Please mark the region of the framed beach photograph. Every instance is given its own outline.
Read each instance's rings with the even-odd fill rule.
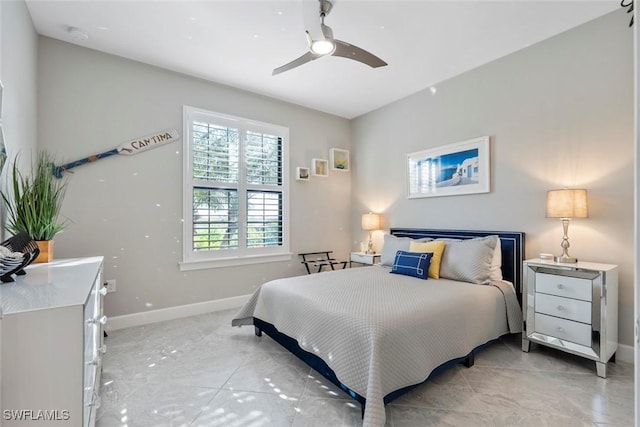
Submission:
[[[309,168],[303,167],[297,167],[296,170],[296,179],[302,181],[309,181],[310,177],[310,173]]]
[[[314,176],[327,177],[328,175],[328,161],[325,159],[312,159],[312,173]]]
[[[348,171],[350,166],[349,159],[349,152],[350,151],[336,148],[332,148],[330,151],[330,157],[331,167],[333,170]]]
[[[408,154],[407,159],[407,184],[408,198],[418,198],[483,193],[490,192],[490,167],[489,136],[483,136],[475,139],[438,147]]]

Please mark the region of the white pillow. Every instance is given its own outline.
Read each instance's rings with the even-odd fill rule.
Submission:
[[[396,255],[397,251],[409,251],[410,243],[412,239],[408,237],[397,237],[393,235],[388,234],[384,236],[383,247],[381,257],[381,265],[386,266],[392,266],[394,262]]]
[[[492,269],[494,261],[496,247],[500,244],[497,236],[488,236],[479,238],[457,241],[445,240],[445,249],[442,257],[440,269],[440,277],[455,280],[481,284],[487,283],[492,280],[496,273]]]
[[[497,240],[497,244],[495,248],[490,269],[490,281],[498,281],[503,279],[502,271],[501,268],[502,262],[501,247],[501,243],[500,238],[496,236]]]
[[[413,239],[409,237],[399,237],[388,234],[384,236],[384,239],[380,265],[391,267],[394,263],[397,252],[401,250],[404,251],[409,251],[410,242],[414,241],[419,242],[429,242],[434,240],[433,238],[425,237],[426,238]]]

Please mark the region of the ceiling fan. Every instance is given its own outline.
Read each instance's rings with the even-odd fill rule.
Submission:
[[[324,24],[324,20],[331,10],[333,5],[330,0],[319,0],[320,6],[320,15],[322,38],[314,40],[307,29],[306,34],[309,47],[309,51],[298,58],[284,65],[273,70],[272,75],[276,75],[294,68],[306,63],[325,56],[336,56],[351,59],[366,64],[373,68],[381,67],[388,65],[385,61],[365,50],[356,46],[334,38],[332,29],[328,26]]]

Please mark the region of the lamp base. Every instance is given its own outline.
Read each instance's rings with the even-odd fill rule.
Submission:
[[[577,263],[578,261],[576,258],[563,256],[557,256],[553,258],[556,263]]]

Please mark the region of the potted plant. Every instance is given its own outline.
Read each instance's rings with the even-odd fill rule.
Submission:
[[[66,181],[60,180],[54,177],[52,172],[53,162],[53,156],[46,151],[40,150],[38,153],[30,175],[22,175],[17,166],[17,159],[13,161],[8,192],[0,192],[7,208],[8,219],[4,229],[15,235],[21,232],[25,232],[37,243],[41,253],[34,262],[50,262],[53,258],[53,237],[64,228],[64,223],[57,221],[66,189]]]

